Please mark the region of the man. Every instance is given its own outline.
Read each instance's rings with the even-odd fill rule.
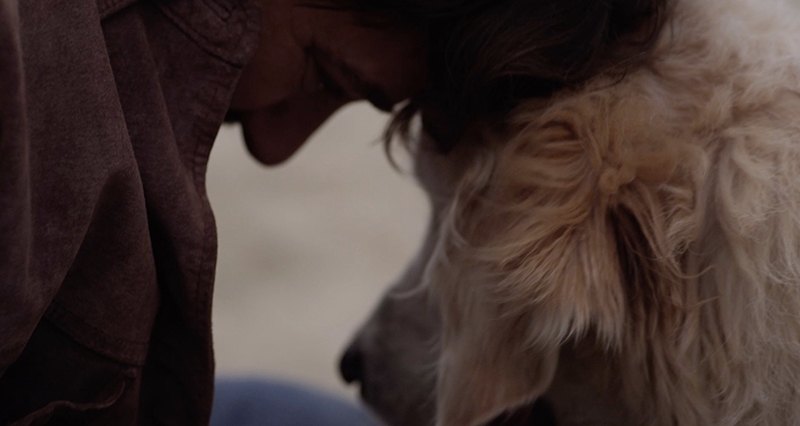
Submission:
[[[210,327],[211,300],[216,254],[216,233],[204,186],[205,167],[213,140],[225,116],[241,120],[248,147],[256,158],[270,165],[284,160],[334,111],[351,100],[368,99],[384,111],[420,90],[425,84],[425,51],[422,31],[414,25],[362,25],[362,17],[336,5],[295,0],[0,0],[0,424],[159,425],[207,425],[213,394],[213,360]]]

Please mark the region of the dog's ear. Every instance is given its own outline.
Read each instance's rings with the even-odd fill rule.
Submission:
[[[490,173],[485,170],[485,161],[476,161],[476,170],[465,173],[449,215],[445,215],[437,262],[431,264],[427,280],[437,289],[441,301],[444,327],[437,396],[439,426],[483,426],[502,413],[532,402],[545,393],[554,377],[561,343],[593,328],[601,328],[606,335],[617,334],[623,323],[624,299],[619,281],[613,232],[605,215],[592,207],[594,187],[583,178],[589,164],[583,160],[581,143],[559,128],[537,133],[546,137],[533,153],[527,144],[518,152],[499,152],[496,159],[496,169]]]
[[[669,257],[672,248],[657,242],[657,236],[671,234],[657,225],[662,203],[653,191],[672,174],[676,156],[666,150],[650,152],[644,143],[634,147],[621,143],[637,135],[631,128],[619,129],[581,121],[580,117],[606,117],[599,106],[586,102],[583,114],[567,109],[527,121],[534,122],[494,151],[493,169],[488,178],[486,170],[465,174],[444,223],[436,260],[429,265],[428,280],[440,294],[444,326],[438,390],[438,426],[481,426],[505,411],[533,401],[547,391],[557,366],[559,348],[566,342],[592,335],[602,347],[618,348],[625,332],[629,293],[624,269],[653,269],[638,264]],[[640,234],[652,257],[626,256],[622,263],[618,231]],[[624,218],[630,227],[620,227],[614,212],[628,200],[645,200],[631,205]]]
[[[620,282],[620,270],[612,230],[603,216],[588,220],[568,232],[564,227],[535,242],[509,241],[501,247],[488,242],[471,250],[455,250],[448,256],[448,265],[442,269],[451,275],[437,277],[442,309],[444,330],[439,371],[437,400],[439,426],[481,426],[505,412],[533,402],[547,391],[554,377],[561,345],[565,342],[591,333],[608,342],[618,340],[624,322],[625,294]],[[501,223],[520,225],[525,214],[518,211],[520,218],[502,215]],[[503,237],[498,233],[485,237],[494,242]],[[501,230],[499,223],[486,228]],[[524,235],[511,230],[508,235]]]
[[[482,324],[465,324],[465,332],[458,336],[450,336],[445,343],[440,364],[437,398],[438,416],[438,426],[473,426],[486,425],[494,418],[505,412],[533,401],[543,394],[550,385],[557,366],[557,348],[524,348],[516,341],[487,328],[482,332],[471,327],[482,327]]]

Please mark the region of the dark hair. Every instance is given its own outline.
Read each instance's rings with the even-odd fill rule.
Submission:
[[[402,110],[397,113],[388,133],[407,131],[409,121],[419,109],[436,111],[439,133],[437,137],[446,143],[448,139],[456,139],[467,124],[479,117],[502,116],[524,99],[549,96],[556,90],[575,86],[600,73],[612,71],[622,74],[645,57],[653,45],[664,22],[670,0],[333,0],[337,3],[352,7],[371,17],[371,22],[418,26],[427,33],[429,53],[429,89],[414,99]]]

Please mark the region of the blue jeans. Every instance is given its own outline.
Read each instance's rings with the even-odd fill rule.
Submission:
[[[321,392],[304,387],[275,381],[244,379],[223,379],[217,380],[210,426],[380,426],[365,409],[343,400]]]

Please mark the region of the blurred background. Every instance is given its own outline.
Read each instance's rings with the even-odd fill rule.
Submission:
[[[341,110],[289,161],[277,167],[264,168],[248,155],[238,126],[226,125],[221,129],[210,158],[206,184],[218,227],[219,249],[213,316],[213,325],[218,376],[278,378],[308,384],[354,399],[355,391],[344,386],[337,374],[338,359],[349,339],[371,311],[385,288],[399,275],[421,242],[429,211],[425,197],[408,172],[401,173],[391,168],[379,139],[388,117],[372,109],[367,103],[358,103]]]

